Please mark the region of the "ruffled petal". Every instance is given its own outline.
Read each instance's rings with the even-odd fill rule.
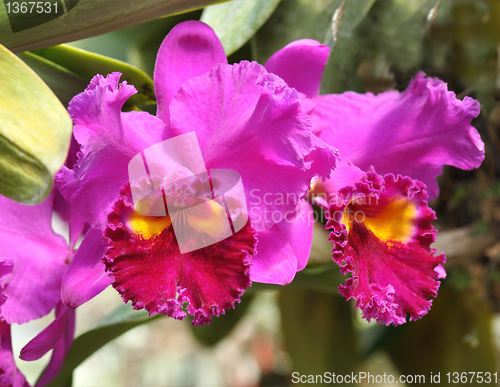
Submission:
[[[61,295],[62,302],[68,307],[74,309],[85,303],[97,295],[110,285],[112,280],[105,271],[105,267],[102,259],[104,255],[105,245],[101,231],[91,228],[86,235],[73,259],[70,264],[62,280]]]
[[[319,206],[326,210],[333,204],[344,201],[339,196],[340,189],[346,186],[352,185],[361,179],[365,173],[358,167],[349,163],[341,162],[332,172],[330,178],[322,180],[318,178],[313,181],[312,188],[308,195],[308,199],[310,202]]]
[[[30,387],[23,374],[18,370],[13,356],[11,340],[10,325],[4,321],[0,321],[0,340],[1,344],[0,353],[0,386],[19,387]]]
[[[302,39],[289,44],[271,56],[265,65],[267,71],[275,74],[282,78],[289,86],[304,94],[309,98],[315,98],[319,93],[322,74],[329,56],[329,47],[311,39]]]
[[[257,254],[253,257],[250,277],[253,282],[258,282],[285,285],[289,284],[295,276],[295,273],[305,268],[310,254],[312,243],[314,219],[314,215],[311,206],[306,201],[301,201],[299,210],[294,213],[290,213],[286,218],[269,229],[258,233],[258,237]]]
[[[243,62],[235,65],[219,65],[206,75],[192,79],[182,85],[171,104],[171,128],[174,134],[179,135],[195,130],[208,169],[225,168],[235,170],[241,175],[248,202],[248,207],[253,227],[260,231],[269,228],[276,223],[273,218],[284,217],[287,212],[296,210],[299,201],[308,191],[312,174],[331,170],[334,165],[314,166],[316,160],[326,160],[333,164],[336,160],[335,152],[331,147],[323,148],[318,144],[313,144],[310,122],[300,107],[300,102],[296,91],[287,87],[283,80],[272,74],[256,63]],[[279,195],[288,195],[289,200],[280,205],[276,204]],[[309,161],[305,158],[314,150]]]
[[[436,233],[431,224],[436,215],[427,205],[427,196],[423,183],[404,177],[389,174],[381,177],[371,169],[359,183],[341,189],[339,194],[343,201],[340,205],[332,205],[329,211],[327,227],[333,229],[329,239],[334,242],[333,259],[340,265],[342,274],[352,273],[352,278],[347,279],[345,284],[339,286],[339,292],[347,298],[357,300],[356,307],[362,310],[364,318],[370,321],[372,318],[381,323],[399,325],[405,323],[407,314],[415,321],[427,313],[432,304],[431,297],[436,297],[442,272],[440,265],[446,261],[443,254],[435,256],[436,251],[430,248],[430,244],[435,240]]]
[[[12,260],[3,258],[0,262],[0,311],[1,309],[1,305],[3,305],[7,299],[4,293],[5,287],[9,282],[13,273],[14,267]]]
[[[74,211],[81,213],[93,227],[102,228],[105,222],[105,214],[116,198],[120,188],[128,179],[128,162],[138,153],[144,149],[163,140],[165,126],[162,121],[145,112],[134,112],[122,113],[121,109],[126,100],[137,91],[125,82],[118,84],[121,73],[112,73],[105,78],[100,75],[95,76],[85,91],[72,99],[68,109],[74,123],[74,135],[81,147],[77,163],[72,170],[64,166],[56,176],[59,190],[72,206]]]
[[[70,258],[71,254],[67,244],[63,237],[54,233],[51,227],[52,206],[54,196],[50,195],[43,203],[35,206],[26,206],[0,196],[0,257],[13,262],[13,274],[6,283],[4,293],[7,299],[0,309],[0,316],[9,323],[23,323],[46,315],[53,309],[60,298],[60,289],[62,278],[67,267],[67,262]]]
[[[180,253],[170,217],[149,217],[137,214],[133,207],[129,183],[121,190],[120,195],[108,217],[108,226],[105,231],[108,244],[104,261],[108,271],[114,280],[113,285],[122,296],[125,302],[131,301],[135,309],[145,308],[151,315],[161,313],[180,320],[187,315],[182,303],[187,302],[187,313],[194,316],[193,325],[202,325],[211,321],[212,316],[217,316],[233,306],[250,283],[249,275],[251,260],[256,244],[255,232],[249,224],[228,238],[206,247],[183,254]]]
[[[435,178],[442,173],[442,165],[450,165],[463,169],[478,168],[484,157],[484,145],[476,129],[470,125],[471,120],[479,114],[480,108],[478,102],[468,97],[458,101],[453,92],[448,91],[445,83],[435,78],[427,78],[420,72],[404,93],[390,91],[375,95],[368,93],[363,95],[349,92],[339,95],[326,95],[315,98],[317,106],[311,113],[314,122],[320,122],[325,127],[320,136],[325,142],[338,148],[344,162],[353,163],[366,171],[372,164],[380,174],[392,173],[410,176],[425,183],[431,199],[435,198],[439,191]]]
[[[154,80],[155,91],[158,107],[157,116],[167,124],[169,123],[169,105],[181,85],[186,81],[209,72],[211,68],[221,63],[227,63],[227,59],[222,45],[212,28],[202,22],[191,20],[179,24],[172,29],[163,42],[159,49],[155,65]]]
[[[340,162],[340,158],[338,150],[327,144],[316,136],[315,135],[311,137],[312,149],[309,154],[305,158],[305,160],[308,165],[308,170],[309,180],[315,177],[317,177],[323,180],[331,178],[332,173]]]

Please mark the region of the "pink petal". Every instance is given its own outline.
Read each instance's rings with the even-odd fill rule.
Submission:
[[[163,42],[158,52],[154,75],[154,84],[158,107],[157,116],[168,124],[170,120],[169,107],[172,100],[181,85],[189,79],[208,73],[211,68],[221,63],[227,63],[227,59],[220,41],[211,27],[199,21],[190,20],[179,24],[171,30]]]
[[[72,207],[60,193],[59,191],[56,191],[54,201],[54,211],[59,214],[64,221],[68,223],[69,231],[69,241],[70,247],[72,250],[75,246],[78,240],[84,233],[85,229],[87,225],[84,218],[81,214],[74,211]]]
[[[300,208],[296,213],[292,213],[285,219],[267,230],[258,233],[257,253],[253,258],[250,277],[252,281],[257,282],[286,285],[292,281],[298,271],[304,269],[307,264],[312,244],[314,217],[311,206],[306,201],[301,201]]]
[[[0,353],[0,386],[23,387],[30,387],[30,386],[21,372],[17,368],[13,355],[12,350],[10,327],[10,325],[4,321],[0,321],[0,340],[1,344]]]
[[[323,180],[319,179],[319,178],[314,181],[312,188],[308,195],[308,198],[310,202],[322,207],[324,209],[328,209],[333,204],[343,200],[338,198],[340,189],[348,185],[352,185],[363,178],[365,174],[362,170],[350,163],[341,162],[332,172],[330,178]]]
[[[66,312],[67,315],[66,320],[65,330],[63,335],[54,348],[50,361],[39,380],[36,383],[35,387],[43,387],[50,383],[58,374],[62,366],[74,340],[75,320],[75,310],[71,309],[67,309]]]
[[[305,159],[309,166],[309,178],[319,177],[323,180],[331,177],[331,175],[339,163],[340,159],[338,151],[327,144],[316,136],[314,134],[311,138],[312,142],[312,149]]]
[[[309,98],[314,98],[319,94],[321,79],[323,71],[329,56],[329,47],[314,40],[306,39],[302,39],[289,44],[271,56],[265,65],[267,71],[275,74],[282,78],[289,86],[304,94]]]
[[[192,79],[182,85],[171,104],[171,130],[177,135],[195,131],[208,169],[225,168],[235,170],[241,175],[248,202],[248,207],[253,227],[260,231],[271,227],[275,222],[273,216],[283,218],[287,212],[295,210],[301,197],[308,191],[312,174],[331,170],[336,160],[335,150],[313,142],[309,119],[302,111],[297,93],[276,76],[268,73],[264,68],[256,63],[243,62],[235,65],[220,65],[206,75]],[[276,204],[280,195],[288,195],[289,200],[282,204]],[[318,160],[326,160],[331,164],[320,167],[313,165]],[[309,161],[306,157],[314,151]]]
[[[121,109],[125,101],[136,92],[134,87],[123,82],[118,88],[120,73],[112,73],[105,78],[99,75],[95,76],[85,91],[73,98],[69,106],[69,112],[74,122],[74,135],[81,147],[77,164],[71,169],[64,167],[56,176],[59,189],[64,197],[73,206],[73,210],[83,215],[86,221],[96,228],[102,227],[105,222],[105,214],[116,198],[120,188],[128,179],[128,162],[140,151],[163,140],[165,125],[158,119],[145,112],[135,112],[122,113]]]
[[[5,286],[10,282],[11,277],[13,273],[14,267],[12,260],[8,259],[4,259],[0,261],[0,309],[2,304],[4,304],[7,299],[7,298],[4,293]]]
[[[105,271],[105,267],[102,259],[104,255],[105,245],[101,231],[91,228],[88,232],[69,266],[65,275],[62,281],[61,298],[64,304],[68,307],[74,309],[88,301],[100,293],[111,284],[112,280]]]
[[[7,298],[6,302],[2,305],[0,315],[9,323],[23,323],[46,315],[54,308],[60,297],[60,289],[62,278],[67,267],[66,261],[70,259],[71,253],[63,237],[54,233],[51,227],[52,206],[54,196],[50,195],[43,203],[35,206],[26,206],[0,196],[0,257],[6,258],[13,263],[13,273],[6,284],[4,293]]]
[[[69,229],[69,245],[72,250],[80,237],[84,233],[87,226],[84,217],[79,213],[75,212],[71,205],[64,198],[59,191],[56,190],[54,201],[54,210],[62,219],[68,223]],[[77,162],[80,150],[80,146],[74,137],[72,135],[68,156],[64,166],[72,169]]]
[[[104,231],[108,241],[105,258],[106,267],[114,280],[113,285],[122,296],[125,302],[131,301],[135,309],[145,308],[151,314],[163,313],[173,318],[182,319],[186,314],[182,303],[187,302],[187,312],[194,317],[193,325],[202,325],[210,322],[212,316],[217,316],[234,305],[244,291],[250,284],[249,273],[251,258],[256,244],[255,233],[249,224],[230,237],[214,244],[185,254],[180,253],[173,229],[170,225],[153,235],[146,237],[139,233],[135,233],[128,225],[129,220],[136,215],[132,203],[130,187],[126,184],[108,217],[108,228]]]
[[[439,191],[435,178],[442,173],[442,165],[450,165],[463,169],[478,168],[484,157],[484,145],[476,129],[470,125],[471,120],[479,114],[479,103],[467,96],[461,101],[455,98],[455,94],[447,90],[446,84],[435,78],[427,78],[420,72],[404,93],[390,91],[375,95],[368,93],[364,95],[349,92],[339,95],[328,95],[317,97],[314,101],[318,104],[311,114],[314,122],[321,122],[324,128],[320,136],[325,142],[338,148],[344,162],[351,162],[365,171],[372,165],[382,174],[391,173],[410,176],[425,183],[428,188],[431,199],[436,197]]]
[[[20,355],[21,360],[30,361],[39,359],[46,353],[55,347],[59,341],[63,336],[65,330],[67,319],[67,314],[68,308],[61,303],[58,303],[56,310],[56,319],[50,324],[26,345],[22,349]]]
[[[258,238],[257,253],[253,259],[250,274],[250,278],[252,282],[256,282],[286,285],[292,281],[297,271],[297,260],[291,244],[276,223],[274,226],[269,229],[258,232]]]
[[[311,251],[315,216],[311,205],[302,199],[299,209],[296,214],[292,214],[284,221],[278,224],[279,227],[290,242],[297,260],[297,272],[302,270],[306,267],[309,257]]]
[[[340,191],[340,195],[343,201],[340,205],[332,205],[328,214],[329,219],[327,227],[333,229],[329,239],[334,242],[333,259],[340,265],[342,274],[352,273],[352,278],[347,279],[345,284],[339,286],[339,292],[347,298],[357,300],[356,307],[363,311],[363,317],[369,321],[373,319],[387,325],[399,325],[406,322],[406,315],[410,314],[410,320],[417,320],[427,313],[432,304],[430,297],[436,297],[442,275],[440,265],[446,261],[444,255],[435,256],[436,250],[429,248],[437,233],[430,224],[436,215],[427,205],[425,187],[422,183],[409,178],[388,174],[383,179],[371,170],[363,180]]]

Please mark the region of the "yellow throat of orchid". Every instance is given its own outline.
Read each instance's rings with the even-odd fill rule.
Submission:
[[[415,204],[407,198],[399,196],[395,196],[382,203],[375,198],[370,198],[371,204],[357,204],[355,198],[344,210],[342,221],[346,226],[349,232],[352,229],[354,221],[361,222],[368,229],[379,239],[386,242],[397,242],[406,243],[411,239],[415,231],[414,221],[417,215],[417,210]]]
[[[164,229],[168,228],[171,224],[171,220],[169,216],[158,217],[142,215],[134,211],[126,222],[128,227],[136,234],[141,234],[145,239],[149,239],[155,236],[160,234]]]
[[[230,226],[229,225],[226,209],[214,200],[210,200],[193,208],[187,215],[187,221],[190,227],[198,232],[206,234],[211,236],[224,235]]]

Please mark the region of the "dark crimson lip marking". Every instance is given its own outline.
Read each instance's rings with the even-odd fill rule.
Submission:
[[[236,303],[247,287],[251,285],[250,276],[251,257],[256,251],[256,233],[249,223],[234,235],[210,246],[181,255],[172,227],[167,227],[158,234],[148,239],[139,234],[134,233],[127,225],[125,220],[134,212],[128,183],[121,190],[118,198],[108,216],[108,224],[104,234],[109,243],[104,258],[105,267],[114,280],[113,286],[122,296],[125,302],[131,301],[135,309],[146,309],[151,315],[162,313],[174,318],[181,319],[188,314],[194,316],[193,325],[202,325],[211,321],[212,316],[217,316]]]
[[[436,215],[427,205],[425,187],[423,183],[404,177],[388,174],[382,178],[371,169],[360,182],[340,190],[340,195],[344,198],[343,203],[331,205],[327,227],[332,229],[329,240],[334,242],[333,259],[340,267],[343,274],[351,273],[353,278],[348,278],[344,284],[339,286],[339,293],[348,299],[353,298],[357,300],[356,307],[363,311],[363,315],[368,321],[372,318],[381,323],[399,325],[406,322],[406,315],[410,314],[410,320],[415,320],[426,314],[432,305],[431,297],[436,297],[439,288],[441,275],[436,269],[446,261],[443,254],[437,255],[435,250],[430,247],[435,238],[436,232],[431,224]],[[411,234],[408,238],[383,240],[363,222],[354,217],[348,228],[334,214],[343,212],[350,204],[349,198],[354,194],[378,198],[374,203],[366,205],[355,205],[356,210],[361,210],[365,207],[369,216],[380,214],[387,217],[386,210],[394,203],[393,198],[405,198],[416,206],[411,221],[412,225]],[[398,221],[397,216],[391,221]],[[378,206],[383,208],[372,208]]]

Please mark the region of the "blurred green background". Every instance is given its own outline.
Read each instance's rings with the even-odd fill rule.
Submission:
[[[93,333],[76,342],[92,348],[87,355],[72,353],[74,366],[83,361],[72,377],[74,386],[108,385],[119,386],[291,386],[293,371],[308,375],[329,372],[344,375],[362,371],[377,375],[425,375],[428,386],[431,374],[441,374],[441,384],[448,385],[446,373],[452,372],[497,372],[499,367],[500,325],[500,0],[235,0],[230,2],[145,22],[86,39],[72,42],[70,46],[122,61],[132,66],[62,47],[48,48],[41,46],[31,53],[20,54],[20,58],[40,74],[65,106],[73,95],[82,91],[95,72],[123,71],[140,92],[126,107],[156,112],[151,82],[157,50],[166,35],[179,21],[201,19],[213,27],[222,41],[230,62],[253,60],[263,63],[276,51],[294,40],[308,38],[330,45],[332,52],[323,76],[321,93],[341,93],[347,90],[378,93],[390,89],[404,90],[419,70],[440,78],[461,98],[468,95],[481,101],[481,115],[473,121],[486,145],[486,157],[481,167],[473,171],[462,171],[447,166],[439,179],[441,194],[431,205],[438,215],[434,226],[441,231],[434,247],[447,254],[447,275],[430,312],[420,320],[396,328],[366,323],[350,302],[337,294],[337,286],[344,280],[331,260],[331,247],[322,228],[317,227],[310,266],[286,289],[254,284],[243,297],[241,305],[202,328],[192,328],[186,323],[163,318],[152,319],[119,306],[123,318],[106,320]],[[84,333],[121,302],[115,293],[106,292],[79,310],[78,333]],[[33,380],[46,358],[37,365],[20,364],[21,369]],[[124,334],[86,360],[88,355],[115,337]],[[66,373],[54,385],[68,378]]]

